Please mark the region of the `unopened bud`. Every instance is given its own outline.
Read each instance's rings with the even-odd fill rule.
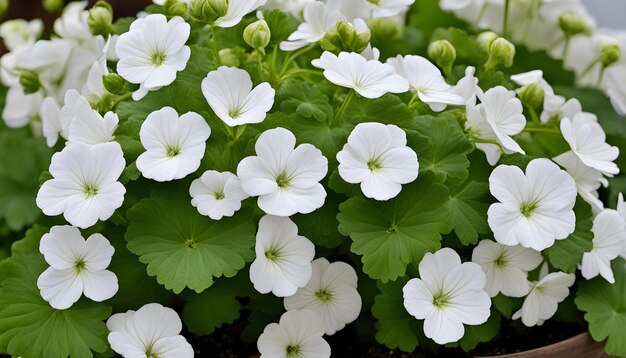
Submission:
[[[101,35],[106,36],[110,34],[115,32],[112,22],[113,22],[113,14],[112,7],[105,1],[100,0],[89,10],[88,21],[89,26],[93,35]]]
[[[487,53],[493,41],[497,39],[499,36],[494,32],[488,31],[484,31],[486,32],[483,32],[477,36],[476,40],[480,47],[484,49]]]
[[[41,86],[38,75],[35,71],[25,70],[20,75],[19,81],[23,89],[24,94],[32,94],[38,92]]]
[[[182,17],[186,15],[188,10],[188,5],[186,2],[178,0],[167,0],[163,5],[163,10],[164,14],[171,17],[176,16],[180,16]]]
[[[219,51],[219,55],[221,64],[225,66],[232,67],[239,67],[241,64],[241,62],[238,55],[231,49],[230,48],[226,48]]]
[[[384,39],[394,39],[399,37],[401,33],[401,30],[396,22],[392,18],[386,17],[376,18],[369,20],[367,24],[371,32],[371,36],[375,38]]]
[[[445,73],[450,71],[454,62],[456,58],[456,52],[455,48],[449,41],[445,40],[439,40],[431,43],[428,47],[428,56],[437,63],[438,66],[443,69]]]
[[[197,20],[208,24],[212,24],[218,19],[222,17],[227,13],[229,4],[229,0],[191,0],[190,7],[190,13],[191,17]]]
[[[621,51],[620,47],[616,44],[612,43],[613,44],[608,44],[603,47],[600,52],[600,61],[604,67],[608,66],[620,60],[621,55]]]
[[[117,73],[111,73],[103,76],[103,86],[109,93],[117,95],[121,95],[129,92],[126,85],[126,81]]]
[[[572,12],[566,11],[559,16],[558,20],[559,26],[564,33],[566,37],[571,37],[578,34],[590,34],[592,30],[589,24],[580,16]]]
[[[371,36],[371,31],[365,25],[363,30],[357,30],[353,24],[347,21],[339,21],[336,25],[335,31],[329,31],[321,41],[321,47],[325,50],[337,53],[342,52],[352,52],[361,53],[369,44]]]
[[[262,19],[250,24],[246,27],[243,33],[243,38],[246,43],[253,48],[263,53],[265,48],[269,44],[271,37],[271,32],[269,27],[265,20]]]
[[[43,0],[43,7],[44,7],[46,11],[53,13],[60,13],[62,10],[64,5],[64,1],[62,0]]]
[[[525,86],[520,89],[519,94],[520,99],[523,104],[528,107],[534,109],[538,110],[542,108],[544,103],[545,93],[544,89],[537,83],[533,83]]]
[[[515,55],[515,46],[510,42],[504,38],[500,37],[491,42],[489,47],[488,52],[489,57],[485,67],[490,68],[494,68],[500,66],[504,67],[508,67],[512,66]]]

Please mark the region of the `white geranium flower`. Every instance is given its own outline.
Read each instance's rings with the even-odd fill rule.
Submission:
[[[117,181],[125,167],[125,162],[122,150],[118,143],[112,142],[91,146],[81,143],[74,143],[67,146],[60,152],[53,155],[49,171],[53,178],[45,182],[39,190],[36,200],[37,205],[46,215],[51,216],[62,214],[69,223],[83,229],[92,226],[99,220],[107,220],[113,215],[114,211],[122,205],[126,190],[122,184]]]
[[[373,198],[377,200],[388,200],[398,195],[402,189],[401,185],[414,181],[418,175],[419,165],[416,153],[407,145],[406,134],[403,130],[394,125],[386,125],[379,123],[369,122],[358,124],[351,133],[343,148],[337,155],[339,175],[347,182],[361,185],[361,189],[366,197]]]
[[[253,84],[249,74],[244,70],[238,68],[222,66],[216,70],[208,73],[201,86],[203,94],[211,108],[220,119],[230,127],[246,124],[261,123],[265,118],[267,113],[272,107],[274,103],[275,90],[266,82],[261,83],[253,89]]]
[[[271,323],[266,326],[263,332],[259,337],[257,343],[257,348],[261,354],[261,358],[293,358],[297,357],[308,358],[328,358],[331,354],[331,349],[328,343],[322,338],[323,334],[323,327],[319,316],[309,310],[291,310],[283,314],[280,319],[279,323]]]
[[[68,126],[64,126],[61,117],[61,109],[56,100],[52,97],[47,97],[41,102],[40,115],[42,123],[42,129],[43,135],[46,139],[46,142],[49,147],[53,147],[58,140],[60,134],[62,138],[67,138],[68,134]]]
[[[555,158],[554,161],[561,166],[571,175],[575,182],[578,193],[586,202],[590,204],[593,210],[596,214],[604,209],[604,205],[598,196],[598,189],[602,186],[608,186],[608,182],[603,176],[601,172],[585,165],[573,152],[569,151]]]
[[[482,240],[474,249],[472,253],[472,261],[480,265],[487,278],[486,291],[490,297],[494,297],[500,292],[504,295],[511,297],[523,297],[529,292],[530,286],[527,278],[528,272],[533,270],[540,265],[543,259],[539,252],[519,246],[507,246],[488,240]]]
[[[475,106],[476,102],[477,94],[480,94],[482,97],[482,90],[478,85],[478,79],[475,75],[476,69],[472,66],[468,66],[465,70],[465,76],[458,81],[456,85],[451,89],[452,93],[456,94],[465,100],[465,105]]]
[[[484,118],[491,128],[496,137],[498,143],[508,152],[525,154],[524,150],[510,137],[518,134],[526,127],[526,119],[523,114],[523,107],[521,101],[516,96],[515,92],[507,89],[501,86],[498,86],[490,89],[482,95],[481,103],[476,106],[477,112]]]
[[[372,17],[376,18],[381,17],[392,17],[406,12],[411,5],[416,1],[414,0],[376,0],[374,1],[368,1],[372,7]]]
[[[151,303],[143,306],[137,311],[130,310],[125,313],[118,313],[111,316],[107,321],[107,327],[109,331],[108,340],[113,350],[124,357],[147,357],[170,358],[194,358],[194,349],[180,333],[182,329],[182,323],[176,312],[170,308],[161,305],[157,303]]]
[[[320,58],[312,61],[312,65],[318,68],[324,69],[324,76],[331,82],[339,86],[353,89],[362,96],[371,99],[378,98],[389,92],[392,93],[403,93],[409,90],[409,86],[407,80],[401,76],[395,73],[393,67],[375,60],[368,60],[359,54],[343,52],[337,56],[326,50]]]
[[[471,325],[478,325],[486,322],[490,314],[491,301],[485,289],[486,277],[478,264],[471,262],[462,263],[458,254],[450,248],[443,248],[434,253],[426,253],[419,265],[420,278],[413,278],[403,287],[404,306],[408,313],[416,318],[424,321],[424,334],[440,345],[457,341],[464,336],[464,324]]]
[[[267,0],[228,0],[228,9],[225,15],[219,18],[215,21],[214,25],[218,27],[227,28],[232,27],[240,23],[244,16],[262,6],[266,3]]]
[[[100,101],[105,93],[107,93],[103,82],[103,76],[110,74],[107,67],[107,60],[106,56],[102,56],[98,61],[93,63],[88,73],[87,80],[83,86],[80,94],[94,103]]]
[[[471,102],[467,102],[466,109],[467,120],[465,123],[465,129],[471,137],[476,139],[497,142],[498,139],[490,124],[487,121],[483,114]],[[503,153],[510,154],[515,152],[506,149],[497,144],[476,142],[475,144],[476,148],[484,152],[488,163],[493,166],[498,162]]]
[[[198,209],[198,212],[215,220],[220,220],[223,216],[230,217],[241,208],[241,201],[245,200],[248,196],[243,190],[239,179],[233,174],[229,172],[219,172],[210,170],[203,173],[201,177],[192,182],[189,191],[192,198],[191,204]]]
[[[298,228],[289,218],[266,215],[261,218],[256,238],[255,251],[256,257],[250,267],[250,279],[256,290],[264,294],[270,292],[279,297],[291,296],[296,293],[297,289],[306,285],[312,274],[312,266],[311,262],[315,254],[315,245],[306,238],[298,235]]]
[[[543,71],[539,70],[535,70],[527,72],[517,74],[511,76],[510,79],[518,85],[521,86],[525,86],[533,84],[538,84],[544,91],[545,96],[553,95],[554,93],[553,89],[545,79],[543,79]]]
[[[417,92],[419,99],[423,102],[429,105],[432,110],[438,112],[443,111],[447,105],[465,105],[465,99],[454,93],[451,86],[447,84],[441,73],[437,67],[429,61],[421,56],[411,55],[404,56],[398,55],[397,57],[388,59],[387,63],[393,66],[396,73],[408,80],[411,89]]]
[[[69,226],[54,226],[41,239],[39,249],[50,266],[38,278],[37,285],[43,298],[55,309],[63,310],[72,306],[83,294],[92,300],[99,302],[106,300],[114,296],[118,290],[118,281],[116,276],[113,272],[106,270],[110,263],[115,249],[102,234],[93,234],[85,241],[77,227]]]
[[[357,289],[357,276],[355,270],[349,265],[343,262],[336,262],[330,263],[324,258],[318,258],[312,262],[313,272],[309,281],[305,287],[301,288],[293,295],[284,299],[284,306],[289,311],[297,309],[305,309],[313,311],[322,321],[325,334],[332,335],[358,318],[361,309],[362,301]]]
[[[626,83],[620,79],[626,78],[626,64],[624,63],[608,67],[603,78],[603,88],[605,88],[606,93],[610,100],[612,105],[616,112],[622,116],[626,116]]]
[[[535,159],[528,164],[525,175],[521,169],[515,166],[501,165],[495,168],[489,179],[491,194],[499,201],[490,206],[488,213],[488,223],[494,234],[494,238],[501,244],[512,246],[519,244],[527,248],[531,248],[537,251],[541,251],[553,245],[555,240],[562,240],[574,231],[576,218],[573,209],[577,195],[575,183],[571,176],[547,159]]]
[[[88,11],[84,11],[89,1],[75,1],[67,4],[63,10],[62,16],[56,19],[54,23],[54,32],[62,38],[66,39],[70,39],[78,42],[87,40],[92,37],[89,25],[88,24]]]
[[[89,145],[94,145],[109,142],[114,140],[114,133],[119,122],[118,116],[113,112],[107,112],[103,117],[97,111],[92,109],[89,103],[84,97],[80,96],[74,104],[74,117],[70,120],[69,129],[68,142],[72,143],[79,142]]]
[[[36,19],[29,21],[21,19],[12,19],[3,22],[0,26],[0,37],[9,51],[12,51],[20,47],[32,45],[41,35],[43,31],[43,21],[40,19]]]
[[[521,318],[523,324],[529,327],[537,325],[541,325],[555,314],[558,308],[558,303],[562,302],[569,294],[569,288],[575,283],[575,275],[562,272],[554,272],[541,277],[539,281],[531,283],[531,289],[526,297],[520,310],[513,314],[512,319],[517,319]]]
[[[169,21],[163,14],[151,14],[144,18],[137,19],[131,24],[130,31],[121,35],[116,43],[116,52],[120,59],[117,65],[117,72],[128,81],[140,85],[140,89],[133,93],[133,100],[141,100],[148,92],[157,90],[172,83],[175,79],[178,71],[184,70],[190,57],[191,52],[189,47],[184,45],[190,36],[190,26],[180,17],[176,16]]]
[[[619,149],[606,143],[606,135],[600,124],[595,121],[591,120],[583,113],[578,113],[573,119],[565,118],[561,120],[560,128],[564,138],[570,146],[572,152],[587,166],[597,170],[608,176],[612,176],[619,173],[619,168],[614,162],[619,155]]]
[[[2,117],[6,125],[11,128],[19,128],[28,125],[39,113],[40,107],[43,100],[43,96],[39,91],[31,94],[25,94],[21,85],[17,84],[8,89],[5,105],[2,113]]]
[[[287,40],[280,43],[280,49],[284,51],[293,51],[314,43],[316,43],[322,39],[326,33],[334,28],[338,20],[343,18],[340,12],[334,10],[328,5],[320,1],[310,1],[305,5],[303,13],[304,22],[299,25],[298,29],[289,36]]]
[[[582,275],[588,280],[600,275],[611,283],[615,283],[614,277],[610,263],[613,259],[617,258],[626,247],[626,226],[623,218],[617,211],[609,209],[605,209],[594,218],[592,230],[594,234],[592,251],[583,253],[582,263],[580,267]]]
[[[241,181],[244,191],[250,196],[258,196],[258,205],[265,213],[278,216],[290,216],[296,213],[307,214],[321,207],[325,201],[326,193],[324,188],[319,182],[326,176],[328,169],[328,162],[319,149],[310,144],[302,144],[295,148],[296,138],[289,130],[280,127],[263,132],[259,137],[255,145],[256,156],[246,157],[238,165],[237,174]]]
[[[142,124],[139,134],[142,146],[147,150],[139,156],[136,161],[137,168],[145,178],[151,179],[161,182],[180,179],[194,172],[198,169],[206,147],[206,142],[211,133],[211,129],[202,116],[194,112],[189,112],[180,116],[173,107],[165,107],[151,113]]]
[[[563,96],[555,95],[549,95],[544,98],[544,105],[543,110],[540,116],[541,123],[546,123],[554,118],[560,120],[563,118],[573,118],[578,113],[582,112],[582,106],[578,100],[579,99],[573,98],[566,100]]]

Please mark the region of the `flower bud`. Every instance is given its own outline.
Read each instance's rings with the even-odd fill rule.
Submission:
[[[93,35],[101,35],[106,36],[110,34],[115,32],[112,22],[113,22],[113,13],[112,8],[106,1],[100,0],[89,10],[88,23],[90,28]]]
[[[449,72],[456,58],[456,52],[455,48],[449,41],[445,40],[439,40],[431,43],[428,47],[428,56],[437,63],[438,66],[444,70],[444,72]]]
[[[103,76],[103,86],[109,93],[117,95],[122,95],[128,92],[126,82],[119,74],[115,73],[111,73]]]
[[[370,30],[373,37],[381,39],[394,39],[399,37],[401,33],[399,26],[392,18],[386,17],[380,18],[375,18],[368,21],[368,26]]]
[[[265,20],[261,19],[247,26],[244,31],[243,34],[244,41],[250,46],[255,49],[263,53],[265,48],[269,43],[271,38],[271,32],[269,27]]]
[[[564,33],[566,37],[571,37],[578,34],[590,34],[592,30],[591,28],[583,18],[576,14],[572,12],[566,11],[559,16],[558,20],[559,26]]]
[[[543,108],[545,94],[544,90],[540,85],[536,83],[532,83],[521,88],[519,92],[519,96],[522,103],[526,106],[533,109],[537,110]]]
[[[483,32],[477,36],[476,40],[480,47],[482,47],[487,53],[493,41],[497,39],[499,36],[494,32],[488,31],[484,31],[486,32]]]
[[[232,67],[239,67],[241,64],[241,62],[238,55],[232,49],[228,48],[219,51],[219,55],[221,64],[225,66]]]
[[[621,50],[619,46],[614,43],[610,43],[612,44],[607,44],[603,46],[600,52],[600,61],[604,67],[608,66],[616,62],[620,59],[621,54]]]
[[[177,0],[166,0],[163,6],[163,10],[164,14],[171,17],[176,16],[181,16],[181,17],[186,15],[188,10],[188,6],[185,2]]]
[[[46,11],[53,13],[60,13],[62,10],[64,5],[64,1],[62,0],[43,0],[43,7],[44,7]]]
[[[20,76],[19,81],[23,89],[24,94],[31,94],[35,93],[40,90],[41,84],[38,75],[35,71],[26,70],[21,72]]]
[[[485,66],[487,68],[494,68],[499,66],[508,67],[512,66],[515,55],[515,46],[510,42],[504,38],[500,37],[491,42],[488,51],[489,58]]]
[[[218,19],[224,16],[227,12],[229,4],[229,0],[191,0],[190,7],[190,13],[191,17],[197,20],[208,24],[212,24]]]
[[[370,41],[371,35],[370,29],[366,27],[362,30],[357,30],[353,24],[347,21],[338,21],[335,28],[335,31],[329,31],[321,41],[320,45],[325,50],[337,53],[342,52],[353,52],[360,53],[367,47]]]

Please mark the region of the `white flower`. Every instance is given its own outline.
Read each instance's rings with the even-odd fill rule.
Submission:
[[[283,11],[292,15],[300,20],[302,19],[302,14],[307,4],[316,1],[314,0],[267,0],[266,6],[265,4],[263,9],[279,9]]]
[[[337,21],[341,19],[342,15],[337,11],[333,11],[330,6],[320,1],[311,1],[305,5],[303,13],[304,22],[299,25],[298,29],[289,36],[287,40],[280,43],[280,49],[284,51],[294,51],[307,45],[315,43],[319,41],[324,37],[326,33],[334,28]]]
[[[440,8],[445,11],[454,11],[462,9],[466,7],[476,0],[441,0],[439,4]]]
[[[561,120],[560,128],[564,138],[570,146],[572,152],[577,155],[582,162],[587,166],[597,170],[608,176],[619,174],[619,168],[614,162],[619,155],[619,149],[606,143],[606,135],[600,124],[590,119],[582,113],[578,113],[573,119],[565,118]]]
[[[174,310],[156,303],[151,303],[143,306],[137,311],[130,310],[125,313],[118,313],[111,316],[107,321],[107,327],[109,331],[108,340],[113,350],[124,357],[190,358],[194,358],[194,351],[192,347],[180,333],[182,329],[182,322]]]
[[[220,119],[230,127],[234,127],[238,125],[258,123],[262,122],[266,118],[266,114],[272,107],[274,102],[275,90],[266,82],[261,83],[253,89],[253,84],[249,74],[244,70],[238,68],[222,66],[216,70],[208,73],[201,86],[203,94],[211,108]]]
[[[194,112],[189,112],[179,117],[178,113],[171,107],[165,107],[151,113],[142,124],[139,134],[142,146],[147,150],[139,156],[136,161],[137,168],[145,178],[152,179],[161,182],[184,178],[198,169],[206,147],[206,141],[211,133],[211,129],[202,116]]]
[[[525,86],[533,84],[538,84],[544,91],[545,96],[553,95],[554,93],[553,89],[545,79],[543,79],[543,71],[539,70],[534,70],[528,72],[516,74],[511,76],[510,79],[520,86]]]
[[[117,72],[130,83],[140,84],[140,88],[133,93],[133,100],[141,100],[148,92],[157,90],[172,83],[175,79],[178,71],[184,70],[190,57],[191,51],[185,44],[190,34],[190,26],[182,18],[177,16],[168,21],[163,14],[151,14],[144,18],[135,20],[131,25],[130,31],[121,35],[116,44],[116,52],[120,59],[117,65]]]
[[[475,106],[477,94],[480,94],[482,97],[483,92],[478,85],[478,79],[475,75],[475,69],[472,65],[465,68],[465,76],[459,80],[455,86],[450,91],[464,99],[466,105]]]
[[[337,155],[339,175],[347,182],[355,184],[361,183],[361,189],[366,197],[373,198],[377,200],[388,200],[400,194],[402,184],[410,183],[417,178],[419,166],[417,155],[411,148],[407,146],[406,133],[396,125],[386,125],[379,123],[369,122],[358,124],[351,133],[343,148]]]
[[[549,95],[544,97],[543,113],[542,111],[540,118],[542,123],[546,123],[555,117],[558,121],[564,118],[573,118],[578,113],[582,112],[582,106],[576,98],[572,98],[568,100],[561,96],[557,95]]]
[[[256,238],[255,250],[256,258],[250,266],[250,279],[256,290],[264,294],[270,292],[279,297],[291,296],[296,293],[297,289],[306,285],[312,274],[312,266],[311,262],[315,254],[315,246],[307,238],[298,235],[298,228],[289,218],[266,215],[261,218]]]
[[[523,324],[529,327],[542,324],[556,313],[558,307],[558,303],[562,302],[569,294],[569,288],[575,283],[575,275],[562,272],[552,272],[541,278],[539,282],[532,282],[530,292],[526,297],[520,310],[513,314],[512,319],[517,319],[521,317]]]
[[[88,24],[88,13],[85,9],[88,3],[87,1],[77,1],[68,3],[63,10],[62,16],[55,20],[54,25],[54,32],[61,37],[67,39],[71,39],[79,42],[88,39],[92,37],[89,25]]]
[[[323,327],[319,317],[313,312],[309,310],[293,310],[284,313],[281,317],[279,323],[271,323],[266,326],[263,332],[259,337],[257,343],[257,348],[261,354],[261,358],[328,358],[331,354],[331,349],[328,343],[322,338],[323,332]]]
[[[117,181],[125,167],[125,162],[120,145],[114,142],[90,146],[80,143],[74,143],[67,146],[61,151],[53,155],[49,171],[54,178],[45,182],[39,190],[36,200],[37,205],[46,215],[51,216],[62,214],[69,223],[80,228],[86,228],[92,226],[99,220],[107,220],[113,215],[114,211],[122,205],[124,196],[126,191],[123,185]]]
[[[521,169],[515,166],[501,165],[494,169],[489,179],[491,194],[499,201],[490,206],[488,213],[488,223],[494,234],[494,238],[501,244],[512,246],[519,244],[527,248],[531,248],[537,251],[541,251],[553,245],[554,241],[564,239],[574,231],[576,218],[573,209],[577,195],[575,183],[571,176],[547,159],[535,159],[528,164],[525,175]]]
[[[71,307],[80,297],[84,293],[86,297],[98,302],[106,300],[114,296],[118,289],[118,281],[116,276],[113,272],[106,270],[110,263],[113,254],[115,250],[104,236],[97,233],[92,235],[86,240],[82,237],[78,228],[70,226],[54,226],[41,239],[39,249],[50,266],[38,278],[37,285],[43,298],[50,303],[53,308],[61,310]]]
[[[371,5],[373,9],[372,14],[373,18],[384,17],[392,17],[400,14],[406,12],[411,5],[416,1],[414,0],[377,0],[375,1],[368,1]]]
[[[95,102],[101,101],[104,94],[107,93],[103,83],[103,76],[110,74],[107,67],[107,61],[106,56],[102,56],[98,61],[94,62],[88,73],[87,80],[82,88],[81,93],[84,97]],[[109,42],[110,45],[110,39]]]
[[[371,99],[380,97],[387,93],[403,93],[407,91],[409,87],[406,79],[395,73],[393,67],[375,60],[368,60],[359,54],[343,52],[337,56],[327,51],[325,51],[320,58],[312,61],[312,65],[318,68],[324,69],[324,76],[331,82],[339,86],[353,89],[362,96]]]
[[[312,262],[313,272],[309,281],[305,287],[299,289],[294,296],[285,297],[284,302],[285,309],[289,311],[296,309],[305,309],[313,311],[322,321],[325,334],[330,335],[344,328],[346,324],[353,322],[359,315],[362,303],[361,298],[357,290],[357,276],[355,270],[349,265],[343,262],[336,262],[330,263],[324,258],[318,258]]]
[[[192,198],[191,204],[198,209],[198,212],[215,220],[220,220],[223,216],[230,217],[241,208],[241,201],[248,197],[243,190],[239,179],[233,174],[229,172],[219,172],[210,170],[203,173],[201,177],[192,182],[189,191]]]
[[[440,345],[457,341],[464,336],[464,324],[471,325],[478,325],[486,322],[490,314],[491,301],[488,294],[484,291],[486,283],[486,277],[478,264],[470,262],[462,263],[458,254],[450,248],[443,248],[434,253],[426,253],[419,265],[420,278],[413,278],[403,287],[404,307],[415,318],[424,320],[424,334]]]
[[[67,138],[68,134],[68,130],[67,126],[63,126],[63,123],[61,119],[61,109],[56,100],[52,97],[47,97],[41,102],[40,115],[42,123],[42,127],[43,135],[46,139],[47,145],[52,148],[57,142],[60,134],[63,138]]]
[[[626,116],[626,83],[620,79],[626,78],[626,64],[622,64],[618,65],[612,66],[606,69],[606,73],[603,77],[603,87],[606,88],[606,93],[610,100],[616,112],[622,116]]]
[[[31,94],[25,94],[21,85],[17,84],[9,88],[6,96],[6,100],[2,115],[6,125],[11,128],[17,128],[26,126],[38,115],[41,104],[43,100],[43,96],[39,91]]]
[[[523,114],[523,107],[520,100],[516,96],[515,92],[508,90],[500,85],[489,90],[480,97],[481,103],[476,106],[477,113],[484,118],[491,128],[496,137],[497,142],[509,153],[518,153],[525,154],[524,150],[517,143],[511,136],[519,134],[525,128],[526,120]]]
[[[581,268],[581,274],[588,280],[600,275],[611,283],[615,283],[614,276],[611,267],[610,262],[618,256],[626,247],[626,226],[623,218],[616,210],[607,209],[602,211],[594,218],[592,230],[594,234],[592,251],[583,253]]]
[[[445,109],[447,105],[465,105],[465,99],[454,93],[451,86],[447,84],[438,68],[428,60],[420,56],[410,55],[404,56],[398,55],[397,57],[388,59],[387,63],[393,67],[396,73],[408,80],[411,89],[417,92],[419,99],[428,105],[434,111],[439,112]]]
[[[474,249],[472,253],[472,261],[480,265],[487,278],[486,291],[490,297],[494,297],[500,292],[504,295],[511,297],[524,297],[529,291],[530,287],[527,277],[528,272],[539,266],[543,260],[542,256],[539,252],[519,246],[507,246],[488,240],[482,240]]]
[[[302,144],[295,148],[296,138],[289,130],[280,127],[263,132],[259,137],[255,145],[256,156],[246,157],[238,164],[237,173],[244,190],[250,196],[258,196],[258,205],[265,213],[280,216],[290,216],[296,213],[307,214],[321,207],[325,201],[326,193],[324,187],[318,182],[326,176],[328,169],[328,162],[319,149],[310,144]]]
[[[586,202],[590,204],[594,212],[597,213],[604,209],[604,205],[598,197],[598,189],[602,186],[608,186],[608,182],[603,176],[601,172],[585,165],[573,152],[569,151],[553,159],[558,164],[564,168],[572,177],[575,181],[577,190],[580,195]]]
[[[225,15],[217,19],[214,24],[215,26],[225,28],[232,27],[236,25],[241,22],[242,18],[249,13],[266,4],[266,0],[228,0],[228,9]]]
[[[89,103],[84,97],[80,96],[74,104],[74,116],[70,121],[69,128],[68,143],[80,142],[89,145],[94,145],[109,142],[114,140],[114,133],[119,122],[118,116],[113,112],[107,112],[103,117],[97,111],[92,109]]]
[[[43,30],[43,23],[41,19],[36,19],[29,21],[21,19],[12,19],[3,22],[0,26],[0,35],[6,47],[10,52],[20,47],[32,45],[41,35]]]

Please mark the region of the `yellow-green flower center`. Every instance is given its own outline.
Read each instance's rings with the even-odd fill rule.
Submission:
[[[285,172],[281,172],[278,176],[276,176],[275,180],[279,188],[283,189],[289,185],[291,178],[289,178],[287,174]]]
[[[333,294],[329,291],[326,289],[319,289],[315,294],[315,295],[321,302],[326,303],[332,300],[333,296]]]
[[[152,52],[151,59],[152,63],[157,67],[161,66],[166,60],[167,57],[165,53],[162,53],[158,51],[153,53]]]
[[[86,197],[87,198],[91,198],[97,195],[98,193],[98,189],[95,185],[89,184],[85,184],[83,187],[83,192]]]
[[[520,207],[520,212],[524,217],[529,218],[532,214],[537,208],[539,204],[535,201],[531,202],[526,202],[521,204]]]

